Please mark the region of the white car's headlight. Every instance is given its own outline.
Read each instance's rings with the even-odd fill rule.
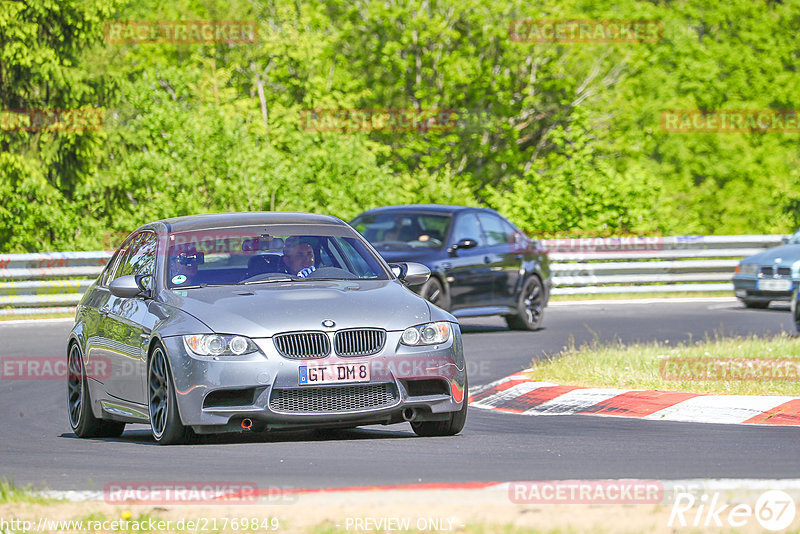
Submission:
[[[254,342],[246,337],[235,335],[205,334],[199,335],[183,335],[185,347],[190,351],[196,354],[206,356],[236,356],[254,352],[259,349]]]
[[[741,263],[739,266],[739,273],[744,274],[754,275],[758,273],[759,269],[759,265],[752,263]]]
[[[446,322],[435,322],[417,326],[409,327],[403,333],[401,337],[401,343],[412,346],[441,344],[446,342],[450,339],[452,330],[450,323]]]

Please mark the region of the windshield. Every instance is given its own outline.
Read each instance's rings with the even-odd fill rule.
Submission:
[[[800,244],[800,231],[797,231],[796,233],[792,235],[792,237],[788,240],[787,244]]]
[[[351,225],[376,247],[385,248],[397,247],[402,248],[442,248],[451,220],[450,216],[425,213],[410,213],[384,212],[382,213],[361,215],[352,221]]]
[[[233,231],[216,229],[170,234],[169,239],[167,281],[167,288],[184,288],[221,285],[252,284],[275,282],[322,280],[389,279],[389,275],[375,256],[349,229],[335,226],[327,230],[286,233],[284,228],[260,227],[254,228],[237,228]]]

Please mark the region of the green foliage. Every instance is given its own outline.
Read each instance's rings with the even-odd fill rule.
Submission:
[[[37,0],[25,3],[0,1],[0,110],[98,108],[105,113],[100,131],[0,131],[0,252],[108,247],[108,233],[124,233],[151,219],[195,213],[250,210],[314,211],[349,219],[363,210],[385,204],[424,202],[489,205],[535,235],[743,233],[789,232],[800,225],[800,166],[797,133],[668,133],[659,124],[662,111],[677,109],[798,109],[800,55],[793,29],[800,23],[800,6],[795,2],[736,0],[713,6],[700,0],[598,2],[586,0],[530,2],[307,0],[289,3],[266,0],[181,0],[175,1]],[[509,24],[518,19],[656,19],[664,25],[663,39],[644,43],[520,43],[509,38]],[[107,21],[245,20],[257,23],[258,41],[238,44],[108,43],[102,35]],[[319,132],[307,127],[302,118],[312,109],[352,109],[453,110],[449,127],[398,131]]]

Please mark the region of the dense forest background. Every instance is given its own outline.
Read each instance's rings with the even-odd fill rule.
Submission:
[[[0,110],[101,108],[102,127],[92,131],[0,131],[0,252],[114,248],[119,237],[142,223],[162,217],[217,211],[290,210],[330,213],[346,220],[365,209],[392,203],[428,202],[485,205],[497,209],[535,236],[736,234],[790,232],[800,225],[800,133],[667,133],[658,122],[664,110],[788,110],[800,108],[800,2],[755,0],[704,1],[456,0],[275,0],[135,0],[0,0]],[[508,34],[512,21],[519,19],[654,19],[663,23],[663,37],[655,43],[546,43],[514,41]],[[103,35],[107,22],[134,21],[244,20],[257,24],[255,43],[223,44],[111,43]],[[445,130],[326,132],[304,127],[303,118],[309,109],[376,109],[455,110],[458,120]]]

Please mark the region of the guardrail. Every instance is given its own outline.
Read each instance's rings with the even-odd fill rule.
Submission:
[[[555,295],[661,292],[732,291],[731,277],[739,259],[780,244],[787,235],[745,235],[741,236],[695,236],[558,239],[542,240],[542,244],[549,252]],[[91,251],[0,255],[0,315],[17,315],[72,312],[86,289],[99,274],[112,255],[106,251]]]

